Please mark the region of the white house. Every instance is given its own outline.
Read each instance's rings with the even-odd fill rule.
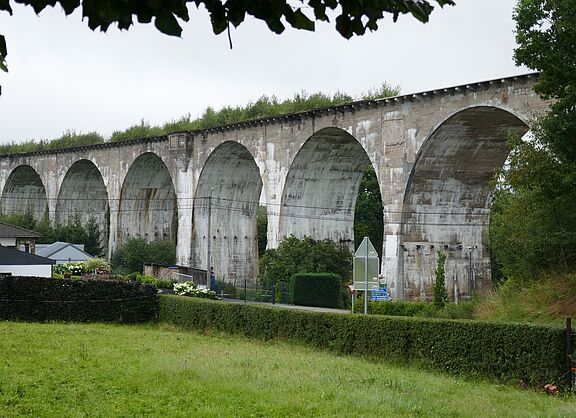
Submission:
[[[52,267],[55,261],[50,259],[14,249],[2,246],[0,246],[0,275],[23,276],[52,277]]]
[[[56,264],[61,264],[69,262],[83,262],[94,257],[84,251],[84,244],[73,244],[65,242],[58,242],[60,241],[50,244],[36,244],[36,254],[56,261]]]

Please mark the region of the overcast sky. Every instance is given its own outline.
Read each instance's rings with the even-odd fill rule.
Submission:
[[[402,94],[526,73],[529,69],[515,67],[512,57],[514,44],[512,12],[517,0],[456,0],[456,7],[437,8],[426,25],[408,16],[401,16],[396,24],[388,18],[377,32],[349,40],[340,37],[331,24],[317,24],[316,33],[287,29],[283,35],[272,34],[261,21],[248,20],[232,33],[234,48],[229,49],[227,35],[213,36],[207,13],[192,7],[191,22],[185,24],[182,38],[169,37],[156,31],[152,25],[138,25],[127,31],[109,30],[107,34],[90,31],[78,12],[67,18],[60,9],[47,9],[37,17],[30,7],[15,5],[14,15],[0,14],[0,31],[7,39],[9,74],[0,73],[0,142],[57,137],[67,130],[82,132],[97,131],[106,136],[144,120],[154,124],[162,124],[188,113],[198,117],[207,106],[243,105],[265,94],[286,98],[299,91],[332,93],[339,90],[355,96],[384,82],[401,86]]]

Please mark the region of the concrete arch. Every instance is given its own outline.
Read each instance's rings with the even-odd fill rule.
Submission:
[[[354,239],[354,210],[359,187],[366,167],[373,163],[360,143],[349,133],[339,128],[329,127],[315,132],[302,146],[295,157],[287,175],[283,193],[280,214],[280,239],[293,235],[299,238],[307,236],[317,239],[330,239],[334,241],[347,243],[352,250]]]
[[[130,237],[143,237],[150,241],[157,240],[168,240],[176,242],[177,226],[177,204],[175,190],[171,176],[165,164],[159,156],[151,152],[146,152],[137,157],[131,165],[124,179],[120,195],[118,219],[117,244],[121,245]]]
[[[528,131],[528,127],[522,119],[506,110],[491,106],[473,106],[455,113],[442,122],[424,142],[418,154],[408,180],[404,197],[402,220],[403,239],[399,275],[402,281],[398,286],[398,296],[408,299],[431,299],[438,250],[447,252],[446,280],[449,293],[453,298],[468,297],[474,292],[487,289],[491,286],[490,269],[490,259],[484,236],[487,230],[491,197],[493,190],[491,186],[496,170],[502,167],[509,153],[506,143],[508,132],[517,132],[523,135]]]
[[[10,174],[5,184],[0,201],[0,207],[1,211],[4,215],[31,213],[35,219],[41,220],[48,216],[48,201],[45,187],[40,177],[34,168],[29,165],[19,165]]]
[[[100,171],[92,161],[85,159],[81,159],[73,163],[67,171],[61,184],[56,207],[56,220],[62,224],[66,224],[77,218],[85,225],[90,219],[94,219],[100,227],[101,244],[107,247],[109,232],[109,222],[110,212],[107,189]]]
[[[208,239],[210,239],[211,255],[211,264],[217,278],[240,285],[245,279],[250,282],[255,281],[258,274],[258,251],[257,218],[259,199],[262,188],[262,181],[258,167],[253,157],[246,147],[236,142],[227,141],[215,148],[206,160],[198,181],[194,202],[192,238],[192,255],[191,266],[206,269],[207,263]],[[210,217],[210,234],[208,234],[208,223]]]

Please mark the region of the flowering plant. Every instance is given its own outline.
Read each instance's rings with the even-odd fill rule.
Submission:
[[[81,262],[67,262],[69,263],[58,264],[54,266],[53,271],[58,274],[70,273],[72,275],[79,276],[84,273],[84,264]]]
[[[212,299],[216,299],[216,292],[210,290],[204,289],[200,289],[192,282],[181,282],[179,283],[175,283],[173,287],[174,293],[178,295],[203,298]]]

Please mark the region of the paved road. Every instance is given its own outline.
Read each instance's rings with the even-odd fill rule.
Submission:
[[[226,302],[239,303],[244,303],[258,305],[262,305],[270,307],[289,309],[298,310],[303,310],[319,312],[326,312],[344,314],[349,314],[351,310],[345,310],[341,309],[318,307],[304,306],[284,304],[274,304],[265,302],[247,301],[237,299],[233,299],[223,298],[222,300]]]

